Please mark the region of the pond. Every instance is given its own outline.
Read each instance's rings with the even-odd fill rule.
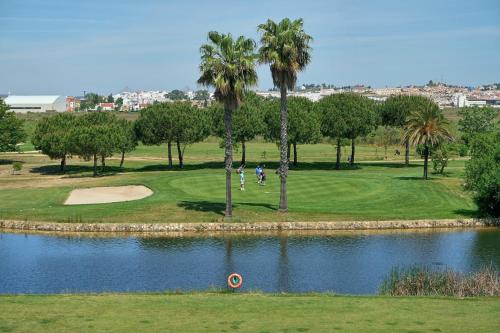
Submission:
[[[346,294],[372,294],[377,292],[382,281],[392,267],[419,264],[429,265],[438,269],[449,267],[462,272],[474,270],[483,265],[493,264],[500,268],[500,229],[487,229],[421,230],[417,231],[343,232],[323,234],[297,233],[262,235],[229,234],[210,236],[154,237],[132,236],[95,236],[32,234],[0,232],[0,293],[126,292],[131,291],[202,290],[212,288],[226,288],[226,277],[233,272],[241,273],[244,280],[242,290],[259,290],[269,292],[332,292]]]

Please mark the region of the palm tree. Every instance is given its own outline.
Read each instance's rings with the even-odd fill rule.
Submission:
[[[214,98],[224,105],[225,148],[226,192],[226,204],[225,217],[229,220],[232,216],[232,204],[231,183],[232,163],[233,159],[232,152],[232,114],[235,109],[239,107],[243,94],[248,87],[257,84],[256,61],[256,56],[254,52],[256,45],[255,41],[241,36],[234,40],[231,34],[221,34],[214,31],[208,32],[208,44],[204,44],[200,48],[201,55],[200,76],[198,83],[205,86],[211,86],[215,88]]]
[[[448,126],[449,122],[443,115],[437,104],[430,100],[425,101],[427,102],[421,104],[417,109],[410,113],[407,119],[404,131],[403,142],[409,142],[412,146],[423,145],[424,149],[424,169],[423,178],[428,180],[428,158],[432,147],[449,140],[453,140],[453,137]]]
[[[288,211],[287,192],[286,184],[288,173],[288,149],[287,126],[288,122],[287,99],[287,89],[292,90],[295,86],[297,78],[297,73],[305,68],[310,61],[311,57],[311,49],[309,45],[313,38],[306,34],[303,29],[303,19],[292,20],[285,18],[281,22],[277,23],[269,19],[266,23],[258,26],[258,31],[262,33],[261,40],[261,46],[259,50],[260,58],[260,62],[270,64],[270,68],[274,85],[280,89],[281,102],[280,119],[280,167],[278,171],[280,176],[281,184],[279,211],[284,212]]]

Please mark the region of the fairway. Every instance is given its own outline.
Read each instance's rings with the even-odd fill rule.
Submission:
[[[0,296],[0,332],[89,332],[93,331],[122,332],[310,332],[498,332],[500,303],[498,298],[459,299],[447,298],[401,297],[361,297],[318,295],[228,294],[201,294],[180,295],[172,294],[64,295],[40,296]]]
[[[65,222],[120,222],[124,223],[211,222],[222,221],[224,216],[225,175],[221,161],[222,151],[216,140],[210,139],[205,142],[189,146],[186,152],[186,169],[169,170],[166,165],[166,146],[140,146],[126,160],[124,169],[118,168],[119,158],[109,159],[105,176],[91,178],[91,164],[75,158],[70,160],[67,175],[58,174],[57,161],[52,161],[40,154],[2,154],[4,163],[0,164],[0,218],[7,219]],[[279,177],[273,172],[277,167],[277,147],[270,143],[254,142],[248,144],[247,158],[246,187],[244,192],[239,191],[239,181],[237,173],[233,173],[234,222],[291,221],[383,220],[396,219],[444,219],[476,216],[476,208],[469,194],[462,190],[464,160],[450,161],[446,176],[433,175],[431,180],[425,181],[421,179],[422,161],[414,161],[408,169],[403,166],[401,155],[389,160],[369,160],[379,155],[378,148],[371,146],[359,146],[358,166],[354,169],[334,170],[334,149],[330,144],[305,145],[300,147],[301,158],[297,167],[292,167],[288,179],[289,213],[285,215],[277,213],[279,197]],[[126,202],[87,205],[68,207],[63,204],[73,189],[118,185],[143,185],[151,189],[154,194],[141,200]],[[264,187],[257,185],[253,169],[257,163],[262,161],[266,163],[267,183]],[[24,162],[23,172],[17,176],[10,173],[10,164],[14,159]]]

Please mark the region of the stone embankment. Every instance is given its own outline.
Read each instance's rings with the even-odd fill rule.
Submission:
[[[36,222],[9,220],[0,220],[0,229],[60,232],[109,232],[118,233],[122,232],[139,233],[198,232],[225,232],[236,231],[240,232],[251,231],[275,231],[312,230],[316,231],[329,230],[366,230],[389,229],[432,228],[449,228],[499,226],[499,219],[448,219],[444,220],[432,219],[423,219],[421,220],[364,221],[307,222],[264,222],[242,223],[236,222],[206,223],[152,223],[148,224],[126,223],[70,223]]]

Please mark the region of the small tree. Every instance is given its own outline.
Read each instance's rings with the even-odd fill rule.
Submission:
[[[124,163],[125,153],[131,151],[135,149],[138,143],[137,137],[134,128],[134,123],[130,121],[123,119],[119,119],[116,123],[116,127],[118,131],[118,147],[120,154],[121,152],[120,168],[122,168]]]
[[[145,145],[159,145],[163,143],[167,143],[168,155],[168,164],[169,168],[173,168],[172,155],[172,143],[174,140],[173,130],[174,126],[171,103],[157,103],[141,110],[139,117],[135,124],[135,129],[137,137]]]
[[[444,117],[437,104],[429,99],[408,116],[404,131],[403,140],[413,146],[423,145],[424,165],[423,179],[428,179],[428,159],[432,148],[442,143],[454,139],[449,128],[449,123]]]
[[[496,217],[500,217],[500,131],[488,133],[482,133],[473,137],[471,143],[471,160],[467,163],[465,172],[466,176],[466,189],[472,191],[480,212],[484,215]]]
[[[189,102],[175,102],[170,105],[172,112],[172,123],[173,125],[172,136],[176,143],[178,153],[179,167],[183,169],[184,153],[186,147],[191,144],[202,141],[208,137],[210,133],[210,119],[207,110],[194,108]]]
[[[431,155],[433,164],[433,168],[435,173],[442,174],[444,173],[444,169],[448,166],[448,162],[450,153],[450,148],[448,144],[440,144],[432,150]]]
[[[18,161],[14,161],[16,162],[13,162],[12,167],[12,174],[16,174],[22,170],[23,166],[24,165],[20,162]]]
[[[122,97],[118,97],[115,102],[115,111],[121,111],[121,109],[123,105],[123,99]]]
[[[381,121],[383,125],[394,126],[403,128],[407,122],[407,118],[411,113],[416,111],[426,105],[428,100],[426,97],[422,96],[400,95],[395,95],[389,97],[378,110],[379,110],[381,117]],[[410,153],[410,143],[407,141],[402,141],[405,148],[405,165],[409,167]]]
[[[119,131],[115,115],[108,113],[87,113],[80,120],[81,126],[74,127],[70,132],[70,142],[76,154],[87,160],[93,159],[94,164],[93,169],[93,175],[97,177],[97,165],[98,157],[101,157],[101,170],[104,171],[105,167],[105,158],[110,156],[119,149]]]
[[[0,151],[18,151],[18,144],[25,140],[26,136],[23,126],[24,122],[20,119],[15,116],[14,112],[8,112],[9,108],[0,97]]]
[[[69,113],[61,113],[50,117],[43,118],[38,121],[32,137],[32,142],[36,149],[53,159],[60,159],[60,171],[64,174],[67,158],[72,152],[74,150],[70,138],[70,129],[78,125],[76,115]]]
[[[323,98],[316,104],[317,109],[319,113],[321,122],[321,131],[323,135],[329,137],[336,142],[336,148],[337,152],[335,169],[340,170],[342,139],[347,137],[349,133],[349,127],[347,121],[348,115],[349,109],[342,107],[343,103],[341,99],[345,98],[339,94],[333,94],[335,95],[330,95]]]
[[[379,126],[375,132],[375,142],[377,146],[384,148],[384,159],[388,159],[387,152],[389,145],[395,145],[400,143],[401,139],[401,132],[399,128],[390,126]]]

